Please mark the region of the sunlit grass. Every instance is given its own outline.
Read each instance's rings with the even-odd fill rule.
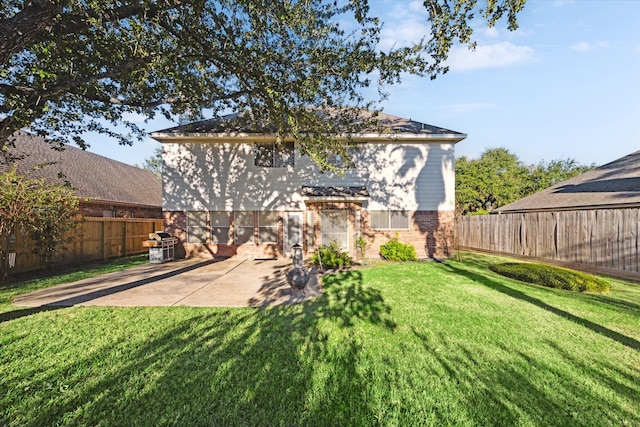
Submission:
[[[461,261],[380,265],[324,277],[325,296],[303,305],[263,308],[119,308],[77,307],[46,311],[33,310],[16,317],[21,308],[6,306],[0,317],[0,425],[21,426],[62,425],[327,425],[492,425],[569,425],[573,426],[640,425],[640,285],[610,279],[612,291],[605,295],[581,294],[524,284],[488,271],[495,258],[465,254]],[[5,300],[14,289],[0,291],[0,300]]]

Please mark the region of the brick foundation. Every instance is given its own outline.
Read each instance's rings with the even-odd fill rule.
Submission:
[[[454,224],[454,211],[422,211],[410,212],[410,230],[371,230],[369,222],[369,217],[366,211],[363,211],[363,231],[363,235],[370,243],[366,253],[366,258],[375,258],[379,257],[380,246],[391,239],[396,238],[403,243],[411,244],[415,247],[418,258],[444,259],[453,255]]]
[[[360,213],[360,233],[369,243],[366,253],[366,258],[379,258],[379,246],[396,237],[402,242],[414,245],[418,258],[430,258],[443,259],[451,256],[453,252],[454,211],[418,211],[409,213],[410,230],[371,230],[368,212],[357,203],[308,203],[308,210],[314,212],[313,234],[316,245],[312,247],[306,240],[304,246],[307,253],[313,252],[321,241],[320,211],[325,210],[348,210],[349,234],[349,254],[357,260],[360,256],[356,247],[357,232],[356,219]],[[237,245],[233,244],[187,244],[187,217],[185,211],[164,211],[165,231],[178,238],[183,243],[177,252],[189,257],[237,256],[261,258],[283,256],[283,233],[284,227],[283,212],[279,212],[277,244],[261,244],[253,243]],[[308,236],[306,214],[303,214],[303,236]],[[233,212],[231,218],[230,236],[233,236]],[[257,242],[257,227],[254,231],[254,237]]]

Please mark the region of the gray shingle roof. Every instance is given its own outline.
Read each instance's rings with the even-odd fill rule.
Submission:
[[[621,207],[635,207],[640,206],[640,150],[626,156],[531,195],[499,208],[494,211],[502,213],[515,212],[602,208]]]
[[[237,113],[227,115],[206,120],[195,122],[158,131],[151,133],[152,137],[159,135],[177,135],[195,133],[207,134],[208,133],[274,133],[275,129],[266,126],[258,129],[251,128],[246,121],[242,120],[242,116]],[[389,133],[400,134],[433,135],[453,135],[458,136],[462,139],[467,136],[465,134],[447,129],[384,113],[379,113],[377,118],[383,132]],[[371,117],[372,113],[364,109],[361,115],[362,119],[367,119]],[[370,129],[371,132],[378,132],[380,129]]]
[[[66,180],[70,182],[73,187],[77,188],[77,195],[83,198],[127,204],[158,207],[162,206],[162,191],[161,182],[152,172],[126,164],[70,146],[65,145],[63,151],[53,150],[48,142],[43,138],[21,131],[15,134],[15,148],[9,150],[12,155],[25,155],[23,159],[16,162],[18,172],[22,175],[32,178],[42,178],[52,183],[62,183]],[[6,171],[10,166],[0,162],[0,172]],[[37,170],[33,168],[43,164],[47,164]],[[62,179],[58,174],[63,174]]]
[[[352,197],[369,198],[369,190],[364,186],[350,186],[346,187],[342,186],[303,186],[301,189],[301,195],[304,197],[326,197],[347,198]]]

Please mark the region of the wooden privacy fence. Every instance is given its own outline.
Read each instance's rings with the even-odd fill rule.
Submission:
[[[538,258],[565,263],[587,265],[591,268],[634,273],[640,273],[640,258],[638,254],[640,247],[640,208],[628,208],[525,213],[459,217],[456,222],[456,240],[460,247],[528,257]]]
[[[73,233],[74,240],[66,246],[67,250],[61,252],[60,256],[55,259],[57,265],[84,261],[97,260],[142,253],[149,250],[142,246],[142,242],[148,239],[148,234],[158,230],[163,230],[164,225],[162,219],[88,217],[79,221],[78,226]],[[16,242],[17,255],[15,268],[11,271],[22,272],[41,268],[41,261],[32,251],[31,245],[27,242]]]

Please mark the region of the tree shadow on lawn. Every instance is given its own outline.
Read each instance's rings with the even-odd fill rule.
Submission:
[[[612,292],[604,294],[590,293],[572,293],[571,296],[578,296],[583,299],[588,300],[605,308],[624,311],[632,316],[640,317],[640,304],[633,301],[640,301],[640,286],[637,284],[628,284],[623,288],[615,285],[622,280],[603,275],[601,277],[608,281],[612,284]],[[511,262],[514,260],[495,256],[489,257],[472,253],[465,253],[460,257],[463,262],[472,267],[473,271],[479,273],[487,271],[491,265],[497,262]],[[611,294],[617,295],[617,297]]]
[[[442,334],[430,339],[429,335],[412,328],[414,335],[420,340],[426,351],[431,353],[444,372],[443,380],[459,389],[459,403],[473,420],[479,425],[497,425],[508,426],[524,424],[590,426],[593,421],[572,418],[565,407],[550,396],[544,386],[536,383],[534,378],[525,374],[519,363],[487,363],[480,354],[463,344],[451,341],[449,336]],[[442,347],[444,342],[446,348],[433,352],[436,346]],[[512,354],[515,352],[504,348],[500,350]]]
[[[532,355],[523,350],[500,343],[482,344],[492,346],[493,357],[487,360],[480,350],[457,340],[446,332],[431,333],[412,327],[412,331],[424,348],[425,352],[431,355],[443,372],[442,382],[457,389],[457,404],[476,425],[555,425],[588,426],[609,420],[611,425],[627,425],[638,416],[632,409],[639,392],[628,385],[637,381],[630,373],[605,361],[598,361],[599,371],[595,371],[574,355],[568,354],[548,339],[541,343],[541,347],[549,346],[543,352]],[[551,353],[555,351],[562,365],[572,364],[576,369],[559,369],[553,358],[539,357],[544,353]],[[619,383],[611,372],[626,380],[628,384]],[[585,372],[592,381],[584,382]],[[505,363],[494,363],[504,357]]]
[[[368,395],[369,380],[358,370],[363,342],[353,332],[353,326],[362,325],[390,331],[396,326],[390,318],[391,309],[377,290],[364,286],[360,271],[347,271],[325,278],[325,296],[302,305],[266,308],[216,309],[186,308],[154,309],[122,309],[86,308],[76,309],[74,315],[77,327],[86,330],[100,330],[104,344],[72,362],[65,363],[63,356],[53,367],[34,366],[17,377],[0,379],[0,388],[11,391],[3,403],[4,408],[15,407],[13,415],[19,414],[22,419],[12,419],[0,411],[0,424],[33,425],[84,424],[127,425],[376,425],[376,409]],[[118,317],[116,324],[136,323],[147,315],[158,326],[141,332],[132,326],[132,331],[105,328],[109,316]],[[70,337],[54,336],[46,347],[59,344]]]
[[[0,313],[0,324],[4,322],[15,320],[24,317],[44,312],[52,311],[62,309],[65,307],[38,306],[40,307],[34,307],[28,308],[9,311]]]
[[[504,285],[489,277],[469,269],[458,268],[452,263],[448,263],[443,266],[451,272],[468,278],[473,281],[520,300],[530,303],[564,318],[577,323],[595,332],[608,337],[628,347],[636,350],[640,350],[640,341],[610,329],[606,327],[553,306],[537,298],[533,297],[513,288]],[[475,265],[484,268],[489,264],[478,263]],[[602,299],[598,300],[602,303]]]

